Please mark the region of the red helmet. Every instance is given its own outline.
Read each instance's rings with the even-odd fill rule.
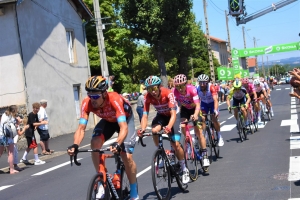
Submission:
[[[249,82],[248,78],[243,78],[242,81],[243,86],[244,85],[249,83]]]
[[[187,77],[183,74],[178,74],[180,75],[176,75],[174,78],[174,85],[178,85],[185,84],[187,81]]]

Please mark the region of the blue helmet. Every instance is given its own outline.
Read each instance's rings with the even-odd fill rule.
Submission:
[[[161,79],[159,77],[155,76],[149,76],[145,81],[145,86],[148,87],[156,85],[160,85],[161,83]]]

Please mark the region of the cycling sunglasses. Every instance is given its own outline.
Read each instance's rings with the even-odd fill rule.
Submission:
[[[205,85],[209,82],[204,81],[200,81],[199,84],[200,85]]]
[[[180,90],[184,89],[186,85],[184,84],[180,85],[176,85],[175,88],[179,90],[180,88]]]
[[[154,91],[155,92],[159,90],[159,86],[150,86],[152,87],[148,87],[147,90],[147,91],[151,93],[152,92]]]
[[[100,99],[99,98],[103,95],[100,94],[88,94],[88,97],[94,100]]]

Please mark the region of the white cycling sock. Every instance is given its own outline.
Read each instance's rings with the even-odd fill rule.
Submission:
[[[185,160],[184,159],[182,160],[179,161],[182,171],[183,170],[187,169],[186,168],[185,164]]]

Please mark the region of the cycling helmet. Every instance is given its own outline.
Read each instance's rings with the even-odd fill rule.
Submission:
[[[209,81],[209,77],[205,74],[202,74],[198,76],[197,80],[198,82],[205,81]]]
[[[236,89],[240,89],[242,85],[242,82],[238,80],[236,80],[235,82],[234,80],[233,87]]]
[[[243,78],[242,81],[243,86],[244,85],[249,83],[249,82],[248,78]]]
[[[156,85],[160,85],[161,83],[161,79],[159,77],[155,76],[149,76],[145,81],[145,86],[148,87]]]
[[[108,85],[105,78],[101,76],[93,76],[89,78],[86,82],[85,86],[85,90],[88,92],[104,92],[108,89]]]
[[[259,79],[255,79],[253,82],[254,85],[259,85],[260,84],[260,80]]]
[[[187,77],[183,74],[178,74],[180,75],[176,75],[174,78],[174,85],[178,85],[185,84],[187,81]]]

